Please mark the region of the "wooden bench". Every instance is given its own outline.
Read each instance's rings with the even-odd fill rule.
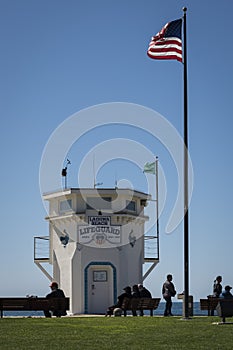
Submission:
[[[161,299],[159,298],[124,298],[123,301],[121,308],[123,310],[124,316],[127,316],[127,311],[138,311],[149,310],[150,312],[150,316],[153,316],[153,312],[156,308],[157,309]]]
[[[200,309],[203,310],[207,310],[208,312],[208,316],[212,315],[211,314],[211,311],[214,311],[216,309],[219,299],[219,298],[209,296],[207,299],[200,299]]]
[[[3,311],[47,311],[60,310],[64,311],[69,310],[69,298],[48,298],[50,299],[43,297],[30,297],[26,298],[22,297],[11,297],[9,298],[0,298],[0,305],[1,319],[3,316]]]
[[[219,299],[216,309],[218,314],[218,316],[222,318],[222,322],[225,323],[226,316],[227,317],[232,317],[233,315],[233,298],[231,299]]]

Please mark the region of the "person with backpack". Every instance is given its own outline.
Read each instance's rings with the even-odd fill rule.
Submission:
[[[173,276],[170,274],[167,275],[167,279],[163,284],[162,289],[162,293],[164,300],[165,298],[166,303],[164,312],[164,316],[173,316],[172,311],[171,313],[172,305],[172,296],[173,298],[176,294],[176,292],[173,282],[172,284]]]

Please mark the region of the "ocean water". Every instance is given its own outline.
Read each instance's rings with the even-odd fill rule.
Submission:
[[[173,302],[172,308],[172,312],[174,316],[182,316],[183,308],[183,303],[181,302]],[[208,312],[205,310],[200,310],[200,303],[198,302],[193,302],[193,316],[207,316]],[[158,307],[154,312],[154,315],[163,315],[165,307],[165,303],[161,301]]]
[[[3,315],[5,316],[18,317],[36,317],[34,316],[40,317],[44,315],[42,311],[4,311]],[[200,303],[198,302],[194,302],[193,305],[193,316],[207,316],[207,311],[204,311],[200,310]],[[172,311],[173,315],[176,316],[182,316],[182,302],[173,302]],[[158,315],[159,316],[163,315],[165,306],[165,302],[161,302],[158,307],[154,312],[154,316]],[[149,314],[149,312],[145,311],[144,313],[145,315]]]

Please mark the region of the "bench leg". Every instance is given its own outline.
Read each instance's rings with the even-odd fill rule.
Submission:
[[[225,317],[222,317],[222,322],[225,323]]]
[[[153,316],[153,310],[150,310],[150,316]]]
[[[127,311],[125,309],[124,311],[124,317],[128,316],[127,315]]]

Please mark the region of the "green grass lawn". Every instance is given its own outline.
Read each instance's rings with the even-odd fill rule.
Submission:
[[[217,325],[212,323],[221,320],[217,317],[195,317],[191,320],[183,320],[179,317],[163,318],[165,317],[113,317],[109,318],[99,317],[66,317],[49,319],[43,318],[6,318],[0,319],[0,349],[12,349],[16,350],[25,349],[38,349],[42,350],[59,349],[69,350],[76,349],[96,349],[100,350],[107,349],[194,349],[200,350],[229,349],[233,349],[233,324]]]

